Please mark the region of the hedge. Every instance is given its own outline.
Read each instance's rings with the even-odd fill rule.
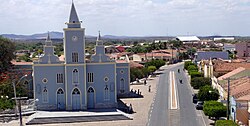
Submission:
[[[231,120],[217,120],[215,124],[215,126],[238,126],[236,123]]]
[[[189,71],[198,71],[198,67],[195,65],[189,65],[187,69]]]
[[[191,78],[199,77],[203,77],[203,73],[196,71],[189,71],[189,76],[190,74]]]
[[[196,65],[191,61],[187,61],[184,63],[184,67],[187,71],[188,67],[188,66],[192,65]]]

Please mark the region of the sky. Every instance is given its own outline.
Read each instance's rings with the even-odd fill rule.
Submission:
[[[231,35],[250,36],[250,0],[74,0],[75,5],[79,18],[83,22],[82,27],[86,28],[86,35],[97,35],[99,30],[104,35],[131,36],[167,36],[190,35],[204,36],[211,35]],[[38,33],[43,33],[49,31],[54,31],[63,32],[63,28],[66,28],[65,22],[68,22],[72,0],[0,0],[0,34],[19,34],[28,35]]]

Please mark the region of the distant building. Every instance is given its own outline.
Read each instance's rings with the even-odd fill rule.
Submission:
[[[240,42],[236,44],[235,49],[236,49],[238,58],[250,57],[250,43],[246,42]]]
[[[228,60],[229,58],[228,52],[216,51],[208,51],[204,52],[197,52],[195,55],[195,62],[200,62],[202,60],[217,59],[219,59]]]
[[[227,51],[234,52],[235,50],[235,44],[227,44],[225,43],[223,47],[223,51]]]
[[[218,37],[214,38],[214,41],[219,41],[223,40],[232,41],[234,40],[234,37]]]
[[[154,42],[156,43],[163,42],[169,42],[169,40],[155,40]]]
[[[183,42],[183,44],[197,44],[201,41],[200,40],[197,36],[178,36],[177,35],[176,40]]]

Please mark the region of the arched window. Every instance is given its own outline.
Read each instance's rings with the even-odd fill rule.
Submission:
[[[42,99],[43,103],[48,103],[48,90],[45,88],[42,93]]]
[[[64,94],[63,90],[60,88],[59,90],[58,88],[57,94]]]
[[[120,92],[123,93],[125,92],[125,82],[123,78],[121,78],[120,83]]]
[[[80,91],[76,88],[75,88],[72,93],[73,95],[76,94],[80,94]]]
[[[73,72],[73,77],[72,75],[73,81],[73,83],[78,83],[79,79],[79,74],[77,69],[74,69]]]
[[[91,87],[89,87],[88,92],[89,93],[94,93],[94,89]]]
[[[108,85],[105,85],[104,92],[104,100],[109,100],[109,90]]]

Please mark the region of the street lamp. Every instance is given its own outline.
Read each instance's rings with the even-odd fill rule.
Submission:
[[[14,80],[13,79],[12,83],[14,91],[14,97],[16,106],[15,107],[15,114],[17,117],[17,103],[16,90],[16,85],[20,83],[23,78],[27,77],[27,74],[26,74],[20,78],[16,84]]]

